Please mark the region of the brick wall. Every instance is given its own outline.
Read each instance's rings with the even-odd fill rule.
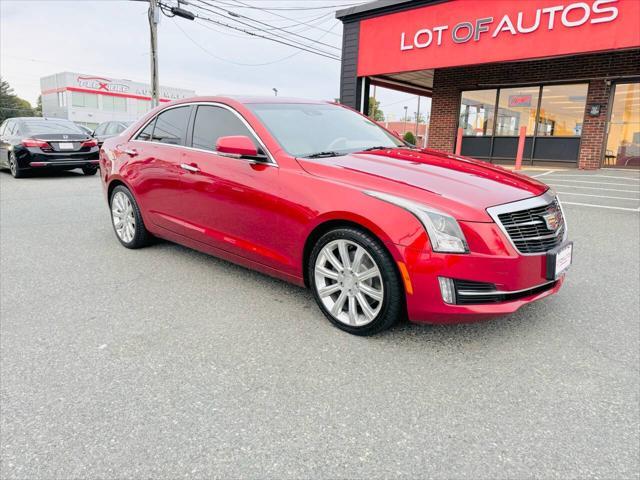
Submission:
[[[453,153],[457,128],[461,94],[462,90],[475,89],[484,85],[499,85],[538,82],[542,84],[555,81],[582,79],[590,79],[587,100],[587,107],[594,102],[602,105],[600,116],[594,117],[585,114],[578,164],[580,168],[591,169],[599,167],[604,150],[608,112],[608,105],[611,86],[606,78],[625,76],[640,76],[640,49],[534,61],[519,62],[441,69],[435,71],[428,143],[430,147]]]

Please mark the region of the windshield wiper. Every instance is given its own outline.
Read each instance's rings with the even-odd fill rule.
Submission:
[[[303,156],[303,158],[323,158],[340,156],[344,155],[344,154],[334,151],[321,151],[323,152],[318,152]]]
[[[405,149],[410,148],[408,149],[412,148],[408,146],[372,146],[374,147],[370,147],[363,149],[362,149],[358,151],[364,152],[376,150],[380,150],[401,149]]]

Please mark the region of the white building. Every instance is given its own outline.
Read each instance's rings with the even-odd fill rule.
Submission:
[[[40,78],[43,116],[48,117],[66,118],[93,129],[100,123],[113,120],[126,121],[132,121],[136,120],[150,109],[151,102],[150,91],[150,85],[123,79],[116,79],[100,76],[68,72],[63,72]],[[173,100],[194,96],[196,91],[160,86],[160,102],[167,102]]]

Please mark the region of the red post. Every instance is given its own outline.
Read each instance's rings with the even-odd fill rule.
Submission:
[[[460,155],[461,153],[461,147],[463,134],[463,130],[462,128],[458,128],[456,143],[455,150],[455,155]]]
[[[515,166],[515,170],[520,170],[522,162],[525,143],[526,137],[526,126],[522,126],[520,129],[519,136]]]

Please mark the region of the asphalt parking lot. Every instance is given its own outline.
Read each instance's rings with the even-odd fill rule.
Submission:
[[[447,326],[402,325],[374,338],[355,338],[332,327],[318,311],[309,292],[182,247],[162,242],[137,252],[123,249],[113,235],[98,178],[69,174],[17,180],[0,171],[0,403],[0,476],[4,479],[135,478],[455,478],[484,479],[547,478],[637,478],[640,467],[639,404],[640,228],[639,171],[537,171],[526,172],[552,184],[561,194],[575,247],[574,264],[559,295],[527,306],[510,317],[469,325]]]

